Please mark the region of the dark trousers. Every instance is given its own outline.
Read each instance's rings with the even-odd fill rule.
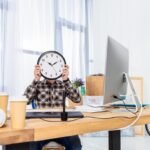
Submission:
[[[80,136],[70,136],[68,137],[58,138],[56,139],[48,140],[33,142],[31,143],[30,148],[32,150],[42,150],[42,148],[43,146],[51,141],[54,141],[62,145],[67,149],[64,150],[81,150],[82,148],[81,143],[79,137]]]

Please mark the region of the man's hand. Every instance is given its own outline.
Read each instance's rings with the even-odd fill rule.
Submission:
[[[34,74],[34,79],[37,81],[39,81],[41,77],[41,72],[40,65],[35,65]]]
[[[63,69],[62,78],[62,80],[67,80],[69,75],[69,66],[67,65],[65,65]]]

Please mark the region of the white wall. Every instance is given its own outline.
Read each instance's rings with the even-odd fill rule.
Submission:
[[[144,93],[145,97],[144,101],[150,104],[150,80],[149,82],[150,74],[150,69],[149,65],[150,61],[150,0],[94,0],[94,15],[93,19],[94,25],[94,52],[93,73],[97,73],[101,72],[104,73],[105,64],[105,60],[106,44],[107,35],[109,35],[115,39],[129,49],[130,57],[130,76],[140,76],[144,77]]]

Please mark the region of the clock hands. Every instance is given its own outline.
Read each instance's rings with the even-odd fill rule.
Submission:
[[[56,73],[57,73],[54,67],[52,65],[52,67],[55,72]]]
[[[49,62],[47,63],[51,66],[52,66],[56,64],[58,63],[56,62],[52,64]]]
[[[54,65],[58,62],[56,62],[51,65]]]
[[[52,66],[54,65],[48,62],[49,65]]]
[[[54,64],[52,64],[49,62],[47,62],[53,69],[56,73],[55,67],[54,69],[53,65],[57,63],[56,61]]]

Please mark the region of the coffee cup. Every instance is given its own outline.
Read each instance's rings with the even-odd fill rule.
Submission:
[[[10,107],[11,123],[11,127],[14,129],[23,129],[25,126],[25,119],[26,111],[27,99],[24,97],[20,97],[18,98],[11,98],[10,101]]]
[[[7,113],[8,99],[8,94],[4,92],[0,92],[0,109],[2,109],[5,113],[6,115]]]

